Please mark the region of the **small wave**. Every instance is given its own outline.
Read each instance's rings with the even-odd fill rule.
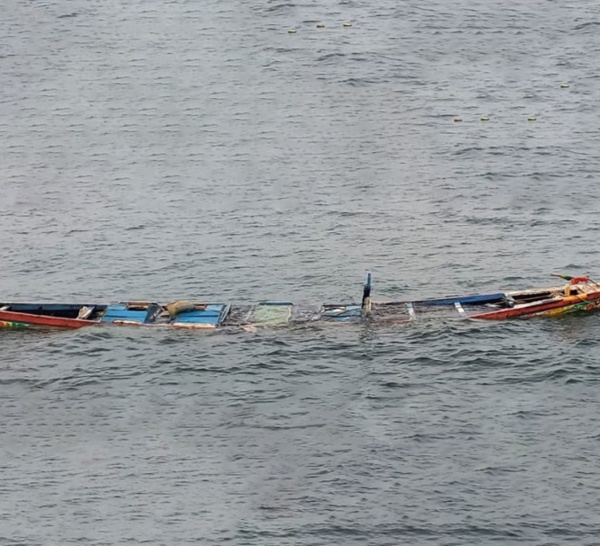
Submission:
[[[0,381],[0,385],[3,386],[7,386],[15,384],[30,384],[35,383],[31,378],[25,377],[10,377],[8,378],[1,378]]]
[[[377,81],[371,79],[363,78],[356,78],[352,77],[345,80],[342,80],[342,83],[346,84],[352,87],[360,87],[368,85],[370,85],[378,83]]]
[[[484,151],[484,148],[476,146],[472,146],[474,147],[467,147],[457,151],[452,155],[459,156],[467,154],[474,152],[479,152]]]
[[[296,8],[296,4],[289,2],[291,3],[281,3],[265,8],[265,11],[270,14],[272,14],[280,12],[288,11],[294,8]]]
[[[591,30],[598,26],[600,26],[600,22],[598,21],[588,21],[590,22],[583,23],[572,28],[574,31],[589,30],[587,29]]]
[[[328,53],[317,58],[316,61],[319,62],[329,62],[342,58],[346,57],[347,55],[343,53]]]
[[[522,471],[521,468],[497,467],[493,466],[486,466],[486,467],[475,469],[476,471],[491,475],[492,476],[499,476],[505,474],[513,473]]]
[[[387,381],[389,382],[382,383],[381,386],[387,388],[393,388],[393,389],[397,388],[404,389],[409,388],[413,388],[411,387],[415,386],[409,383],[400,383],[393,381]]]

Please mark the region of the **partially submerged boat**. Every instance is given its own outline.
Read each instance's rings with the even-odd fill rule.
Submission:
[[[31,326],[66,328],[74,329],[84,327],[99,322],[108,305],[88,304],[38,303],[0,303],[0,327],[8,327],[13,328]]]
[[[553,316],[582,311],[591,311],[600,308],[600,286],[586,276],[574,277],[559,275],[567,283],[556,287],[456,296],[447,296],[427,299],[375,302],[371,300],[371,274],[365,283],[361,303],[339,304],[328,304],[313,306],[296,305],[291,302],[260,302],[254,305],[234,305],[223,303],[206,303],[181,300],[165,304],[147,301],[73,304],[53,303],[0,303],[0,328],[15,328],[38,327],[75,329],[90,326],[126,326],[165,327],[177,329],[195,329],[279,327],[317,322],[344,323],[367,321],[374,324],[384,324],[410,322],[429,316],[453,316],[465,319],[482,320],[502,320],[543,316]]]
[[[373,304],[374,312],[385,307],[404,307],[411,320],[416,320],[418,314],[441,308],[453,308],[460,317],[476,320],[503,320],[544,316],[553,316],[582,311],[592,311],[600,308],[600,285],[586,276],[573,277],[565,275],[557,275],[568,282],[564,285],[545,288],[518,290],[494,293],[444,297],[419,300],[382,302]]]
[[[75,329],[93,325],[167,326],[177,328],[213,328],[220,324],[228,313],[230,306],[225,304],[210,304],[179,301],[164,305],[152,302],[131,301],[108,304],[17,303],[0,304],[0,328],[5,322],[9,327],[28,326],[39,326]]]

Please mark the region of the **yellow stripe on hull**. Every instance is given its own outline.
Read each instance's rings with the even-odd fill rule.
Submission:
[[[545,316],[557,316],[573,311],[580,303],[576,304],[575,304],[564,307],[557,308],[542,312],[538,315]]]
[[[22,323],[17,322],[5,321],[0,321],[0,328],[27,328],[27,325]]]
[[[581,311],[592,311],[600,308],[600,300],[596,299],[589,301],[583,300],[580,296],[576,302],[561,307],[541,312],[535,315],[542,316],[559,316],[567,313]],[[573,296],[568,299],[573,299]]]

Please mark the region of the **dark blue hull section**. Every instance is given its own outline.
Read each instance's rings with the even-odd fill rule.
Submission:
[[[408,300],[385,302],[373,304],[378,307],[385,306],[404,306],[411,304],[416,307],[437,307],[454,306],[458,303],[464,306],[474,306],[490,304],[498,304],[506,302],[507,299],[505,293],[494,293],[490,294],[455,296],[447,296],[440,298],[434,298],[418,300]]]

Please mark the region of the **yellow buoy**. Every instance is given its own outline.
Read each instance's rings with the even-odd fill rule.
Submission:
[[[352,27],[352,23],[350,22],[343,22],[342,25],[344,27]]]
[[[316,28],[325,28],[325,24],[321,22],[320,22],[316,24]]]
[[[461,122],[463,121],[461,117],[457,116],[455,117],[454,117],[453,121],[456,122]]]
[[[484,122],[485,121],[489,121],[489,117],[487,115],[483,115],[480,117],[480,121]]]
[[[560,87],[564,89],[568,88],[571,86],[567,83],[561,83]]]
[[[295,34],[297,32],[296,29],[290,28],[292,29],[288,29],[288,34]]]
[[[536,121],[536,116],[532,115],[529,115],[527,118],[528,121]]]

